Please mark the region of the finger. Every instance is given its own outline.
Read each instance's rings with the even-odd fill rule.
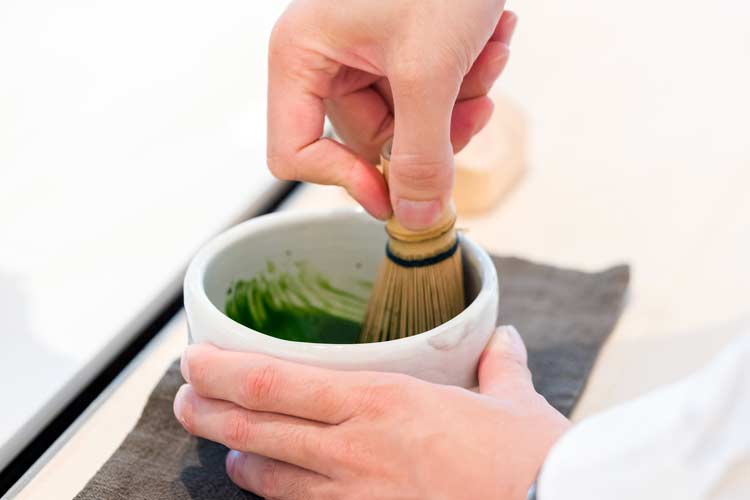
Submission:
[[[230,402],[205,398],[198,395],[190,385],[186,384],[179,389],[174,402],[174,414],[189,433],[224,445],[232,449],[248,452],[258,453],[269,457],[309,468],[320,467],[324,461],[320,454],[320,444],[323,439],[323,429],[328,425],[278,414],[248,410]]]
[[[183,376],[200,396],[207,398],[229,401],[247,409],[283,414],[330,424],[338,424],[351,417],[355,408],[352,401],[356,394],[358,377],[354,372],[342,378],[337,372],[284,361],[262,355],[221,350],[209,345],[190,345],[183,354]]]
[[[227,454],[226,463],[227,474],[234,483],[241,488],[266,498],[286,500],[299,500],[313,498],[331,498],[330,491],[331,482],[329,478],[296,466],[254,454],[238,452],[233,450]]]
[[[378,106],[383,104],[380,94],[373,89],[367,89],[339,98],[326,100],[326,110],[337,132],[347,144],[361,156],[376,163],[381,152],[382,146],[393,134],[393,117],[389,112],[368,104],[370,99],[379,101]],[[495,107],[490,98],[482,96],[457,102],[453,110],[451,121],[451,138],[454,154],[462,150],[473,136],[477,134],[488,122]]]
[[[323,99],[305,87],[305,82],[290,69],[301,63],[290,53],[283,32],[273,36],[269,56],[268,119],[268,134],[267,149],[268,165],[273,174],[282,179],[306,181],[322,184],[333,184],[342,186],[373,216],[383,219],[388,218],[391,212],[387,190],[382,176],[373,165],[334,140],[322,138],[325,112]]]
[[[392,114],[393,114],[394,106],[393,96],[390,84],[387,78],[381,78],[372,85],[383,98],[387,104]]]
[[[465,99],[487,94],[507,64],[510,53],[509,45],[518,22],[516,14],[511,11],[504,11],[496,26],[495,31],[465,77],[460,90],[458,100]]]
[[[337,185],[345,188],[350,195],[372,216],[381,220],[389,219],[392,213],[388,192],[388,188],[382,175],[374,165],[337,142],[330,139],[321,139],[299,151],[294,161],[298,163],[296,173],[290,177],[273,168],[275,176],[284,179],[292,179],[324,185]]]
[[[388,181],[391,201],[395,216],[402,225],[409,229],[420,230],[430,227],[441,217],[449,200],[453,182],[453,153],[450,139],[451,117],[462,75],[450,69],[428,70],[424,73],[413,76],[389,78],[393,92],[395,111],[394,137],[391,155]]]
[[[488,96],[483,96],[468,100],[457,102],[454,108],[451,123],[451,139],[454,153],[457,153],[465,147],[473,136],[477,134],[490,120],[494,107],[492,100]]]
[[[331,99],[326,99],[326,112],[337,133],[349,147],[362,157],[373,163],[377,164],[382,146],[393,134],[393,117],[387,104],[381,94],[373,87],[368,87],[348,94]]]
[[[483,50],[473,64],[470,70],[464,78],[458,97],[459,100],[475,98],[487,94],[504,69],[507,64],[510,53],[509,46],[501,42],[493,41],[489,41]]]
[[[478,376],[479,380],[479,389],[482,394],[497,395],[503,394],[509,385],[531,384],[531,374],[527,366],[527,352],[520,336],[513,326],[502,326],[497,328],[490,342],[483,353],[480,360]]]
[[[499,42],[509,46],[516,28],[518,21],[518,17],[514,12],[506,10],[503,13],[500,18],[493,34],[490,39],[490,40]]]

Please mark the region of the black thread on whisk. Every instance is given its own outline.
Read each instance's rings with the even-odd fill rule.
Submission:
[[[458,248],[459,245],[458,236],[451,247],[445,251],[433,256],[421,259],[413,260],[409,260],[401,258],[392,253],[388,244],[386,244],[386,255],[392,262],[400,266],[407,268],[424,267],[436,264],[453,256]]]

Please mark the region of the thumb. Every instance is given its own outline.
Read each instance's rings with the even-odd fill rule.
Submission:
[[[396,219],[407,229],[416,230],[426,229],[438,221],[449,202],[453,183],[453,151],[451,143],[451,117],[460,84],[460,76],[448,77],[444,73],[431,78],[421,77],[414,79],[392,79],[395,122],[388,179],[391,202]]]
[[[520,384],[532,384],[531,374],[527,365],[527,351],[519,334],[513,326],[500,326],[496,330],[480,359],[478,373],[480,393],[495,396],[505,395],[510,387],[516,387]]]

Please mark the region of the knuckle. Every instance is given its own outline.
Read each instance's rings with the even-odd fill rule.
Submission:
[[[269,153],[267,156],[267,164],[270,172],[277,178],[281,180],[293,180],[297,179],[297,173],[294,167],[293,159],[286,155]]]
[[[403,55],[395,64],[393,71],[393,78],[404,92],[412,92],[421,93],[425,92],[425,84],[429,83],[434,87],[435,84],[445,79],[446,75],[455,72],[454,65],[448,58],[442,57],[425,57],[424,51],[417,48],[412,51],[417,55],[413,56]],[[407,54],[413,50],[407,49]]]
[[[239,409],[229,414],[226,424],[223,426],[224,432],[224,440],[225,444],[232,448],[242,450],[246,448],[247,443],[251,441],[251,435],[253,426],[247,413]]]
[[[358,395],[358,400],[356,406],[357,410],[355,414],[372,416],[381,414],[383,411],[383,390],[380,388],[372,386],[368,386],[360,391]]]
[[[460,69],[460,65],[450,57],[445,57],[441,55],[425,58],[423,50],[415,50],[417,56],[413,57],[406,56],[399,59],[392,71],[392,78],[399,94],[404,97],[411,96],[441,95],[449,95],[456,92],[465,72]]]
[[[399,154],[396,159],[392,159],[390,175],[392,179],[391,184],[397,184],[399,195],[409,197],[418,197],[418,193],[441,191],[449,188],[453,181],[453,172],[450,166],[450,161],[443,159],[433,159],[427,158],[420,154]]]
[[[289,41],[290,35],[293,31],[293,19],[288,9],[277,20],[273,26],[271,32],[269,39],[269,46],[270,54],[273,55],[276,51],[283,50],[287,45]]]
[[[391,167],[390,174],[396,176],[400,180],[430,184],[438,184],[450,179],[451,170],[448,168],[450,164],[447,159],[439,158],[431,158],[419,153],[400,153],[391,158]]]
[[[295,427],[291,427],[287,432],[285,441],[292,443],[295,448],[307,450],[313,450],[312,446],[312,442],[309,438],[309,434],[301,428]]]
[[[411,381],[409,377],[397,374],[387,375],[380,383],[366,385],[358,391],[357,414],[364,415],[375,416],[380,415],[388,411],[396,405],[400,405],[404,401],[407,388]]]
[[[354,467],[366,466],[366,459],[367,455],[366,448],[363,444],[360,437],[356,434],[346,439],[342,439],[335,445],[331,447],[330,454],[335,464],[346,469],[350,470]]]
[[[398,89],[398,93],[407,95],[411,95],[422,91],[422,87],[425,80],[425,71],[424,67],[420,68],[419,63],[405,58],[400,60],[394,69],[391,78]]]
[[[273,363],[264,363],[252,369],[251,369],[244,384],[244,399],[250,406],[257,405],[264,405],[274,400],[278,391],[279,379],[278,370]]]
[[[324,448],[318,439],[313,439],[311,434],[304,426],[290,425],[283,428],[269,428],[266,438],[281,443],[288,443],[288,446],[300,450],[304,450],[314,455],[324,456],[320,453]]]
[[[326,433],[314,438],[307,436],[304,441],[303,449],[311,456],[323,457],[326,461],[330,457],[334,457],[336,456],[342,433],[336,427],[331,427]]]
[[[199,385],[208,380],[212,369],[210,361],[203,356],[189,355],[187,359],[188,370],[191,384]]]
[[[316,401],[316,405],[321,411],[321,416],[337,421],[345,420],[347,414],[347,410],[351,407],[351,402],[354,395],[354,391],[342,396],[331,390],[330,386],[326,384],[327,385],[313,386],[310,390],[313,400]]]
[[[272,56],[274,51],[279,48],[282,44],[284,40],[285,30],[285,21],[283,15],[275,22],[272,28],[269,38],[269,51]]]
[[[318,419],[325,422],[333,424],[338,424],[346,421],[349,416],[348,411],[350,407],[348,404],[351,399],[348,395],[342,398],[330,397],[326,392],[320,397],[316,397],[314,400]]]

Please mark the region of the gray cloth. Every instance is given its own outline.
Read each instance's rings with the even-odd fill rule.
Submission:
[[[569,415],[581,393],[599,350],[611,332],[619,316],[629,280],[628,266],[620,266],[598,273],[586,273],[541,265],[518,259],[495,257],[494,261],[499,273],[501,286],[499,324],[514,324],[528,346],[530,367],[536,388],[562,413]],[[172,415],[172,404],[175,393],[183,382],[179,370],[179,364],[175,362],[153,392],[138,423],[119,448],[79,494],[76,498],[83,500],[175,499],[186,500],[259,498],[235,487],[224,472],[225,447],[188,435]]]
[[[500,279],[500,303],[498,324],[511,324],[517,328],[527,346],[529,366],[536,389],[560,412],[569,417],[582,392],[600,349],[612,331],[620,315],[630,278],[629,266],[622,265],[597,273],[587,273],[542,265],[515,258],[501,258],[493,257]]]

